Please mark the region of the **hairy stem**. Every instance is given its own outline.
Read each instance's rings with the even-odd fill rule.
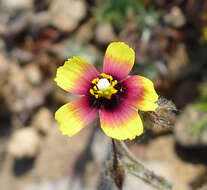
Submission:
[[[162,177],[158,176],[151,171],[144,167],[144,166],[135,156],[129,149],[126,144],[122,141],[116,141],[116,144],[120,152],[127,157],[130,161],[131,162],[127,162],[123,160],[120,160],[120,161],[128,172],[144,181],[157,189],[162,190],[172,190],[172,186],[167,180]]]
[[[114,139],[112,139],[112,143],[113,155],[113,169],[117,169],[118,165],[118,158],[117,154],[116,145]]]
[[[120,164],[119,166],[119,163],[117,153],[116,145],[114,139],[112,139],[112,143],[113,157],[113,163],[111,171],[111,176],[113,180],[116,185],[116,187],[120,190],[122,190],[123,185],[125,176],[124,169]]]

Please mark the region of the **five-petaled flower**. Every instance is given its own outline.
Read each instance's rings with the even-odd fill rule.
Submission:
[[[148,79],[144,77],[135,75],[136,76],[127,76],[131,70],[134,64],[135,54],[132,48],[122,42],[112,42],[108,47],[105,54],[103,68],[103,73],[99,73],[94,66],[81,57],[77,56],[67,60],[64,65],[58,68],[55,80],[58,85],[63,89],[69,92],[76,94],[83,95],[82,97],[69,103],[64,105],[56,111],[55,118],[60,125],[60,131],[65,135],[72,136],[78,132],[91,122],[96,116],[99,111],[101,127],[107,136],[120,140],[133,139],[143,133],[143,125],[140,117],[138,114],[137,109],[144,111],[154,111],[158,106],[156,103],[158,96],[154,89],[153,83]]]

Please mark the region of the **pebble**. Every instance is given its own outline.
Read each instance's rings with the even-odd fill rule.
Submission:
[[[189,63],[189,57],[187,52],[186,47],[183,43],[180,43],[177,48],[173,53],[168,59],[168,77],[172,80],[176,80],[183,73],[183,69],[187,67]]]
[[[175,6],[171,9],[170,13],[165,16],[164,19],[166,23],[170,24],[176,28],[180,28],[181,27],[186,23],[186,19],[182,12],[182,11],[179,7]]]
[[[22,128],[15,131],[12,136],[9,142],[8,147],[8,152],[17,159],[20,159],[25,157],[32,158],[36,156],[39,150],[40,144],[40,139],[37,133],[33,128],[29,127],[25,128]]]
[[[52,25],[63,31],[73,31],[78,25],[81,20],[86,16],[87,10],[85,1],[79,0],[53,0],[51,4],[50,9],[51,19]]]
[[[116,36],[114,32],[111,24],[110,23],[106,23],[104,24],[98,25],[96,28],[95,33],[95,37],[97,41],[98,42],[104,44],[108,43],[112,41],[114,41]]]
[[[33,126],[39,130],[37,131],[44,132],[42,133],[46,134],[48,133],[50,128],[52,127],[53,123],[54,119],[53,121],[53,116],[50,110],[44,107],[42,107],[36,114],[33,118],[32,122],[32,126]]]
[[[180,116],[177,120],[174,131],[175,137],[178,143],[185,147],[189,147],[198,146],[196,147],[203,146],[207,146],[207,130],[203,130],[199,128],[203,127],[201,126],[206,127],[207,117],[207,113],[196,110],[196,108],[191,104],[190,104],[183,110],[181,115]]]
[[[0,74],[2,74],[8,71],[9,66],[9,62],[5,55],[4,54],[0,54]]]
[[[24,9],[28,8],[32,8],[33,6],[33,0],[2,0],[2,4],[3,8],[9,9],[12,10]]]
[[[25,72],[25,74],[29,82],[33,85],[37,85],[41,83],[42,79],[42,75],[39,68],[38,67],[36,63],[31,63],[27,65],[26,65],[24,70]]]

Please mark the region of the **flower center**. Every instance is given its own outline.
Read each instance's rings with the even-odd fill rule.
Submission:
[[[106,73],[101,73],[101,76],[104,78],[96,78],[92,80],[93,87],[91,89],[90,87],[90,92],[96,99],[101,98],[111,99],[111,96],[116,93],[117,93],[118,90],[114,88],[117,83],[118,83],[117,80],[113,80],[113,77],[110,75],[104,74]]]
[[[109,83],[108,79],[104,78],[102,78],[98,81],[97,85],[98,89],[102,91],[106,91],[109,87],[110,85],[110,81]]]

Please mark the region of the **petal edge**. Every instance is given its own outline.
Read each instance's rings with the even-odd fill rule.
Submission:
[[[76,57],[71,58],[66,61],[65,61],[64,65],[59,67],[57,70],[56,76],[54,80],[57,84],[58,86],[67,91],[72,93],[79,94],[87,94],[91,84],[91,80],[96,77],[99,76],[99,73],[93,65],[89,63],[83,58],[79,56],[74,56]]]
[[[124,140],[129,139],[131,140],[140,135],[143,133],[143,125],[140,117],[136,111],[129,105],[125,104],[122,104],[119,108],[113,111],[108,111],[102,108],[100,115],[101,127],[105,134],[110,137],[119,140]]]
[[[158,96],[154,88],[152,81],[146,78],[141,76],[135,75],[136,76],[131,76],[127,78],[127,79],[123,81],[123,84],[127,89],[125,100],[127,103],[132,105],[136,107],[142,111],[154,111],[158,106],[156,103],[157,99],[158,101]]]
[[[87,125],[94,119],[98,112],[98,109],[94,108],[91,108],[88,103],[88,97],[85,96],[78,99],[64,105],[57,110],[55,114],[55,118],[58,122],[60,126],[59,129],[62,133],[63,135],[67,135],[71,137],[77,133]]]
[[[104,59],[103,71],[104,73],[112,75],[114,77],[115,77],[120,80],[125,78],[128,75],[132,68],[134,64],[135,56],[134,50],[128,46],[128,45],[123,42],[111,42],[107,48]]]

